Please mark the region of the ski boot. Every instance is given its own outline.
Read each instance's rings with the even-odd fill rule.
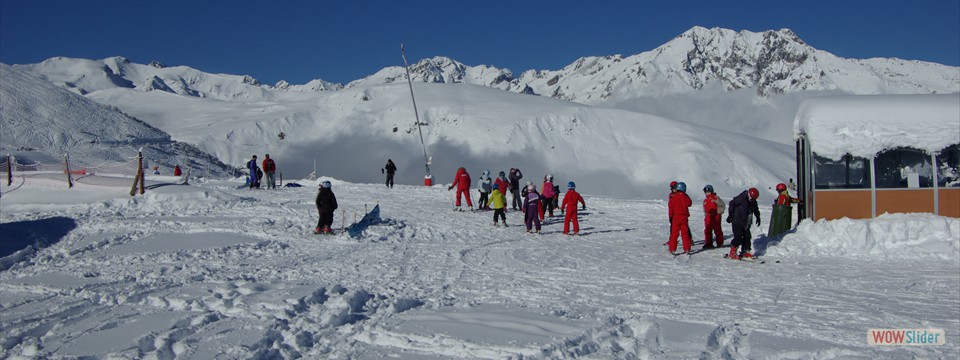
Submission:
[[[316,234],[320,234],[322,231],[323,230],[319,227],[318,227],[314,229],[313,233]]]
[[[729,254],[727,257],[732,260],[740,260],[740,256],[737,255],[737,250],[735,247],[731,247],[731,249]]]

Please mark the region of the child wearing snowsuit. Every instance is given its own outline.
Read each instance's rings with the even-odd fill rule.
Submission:
[[[494,219],[494,226],[498,226],[498,217],[503,220],[504,226],[507,226],[505,214],[506,203],[506,199],[504,194],[500,192],[500,188],[499,184],[493,184],[492,188],[491,199],[491,205],[494,210],[493,221]]]
[[[800,199],[790,196],[788,190],[788,186],[782,183],[776,184],[776,189],[779,195],[774,204],[781,205],[786,205],[788,206],[794,203],[798,203],[802,202]]]
[[[539,212],[541,197],[532,183],[526,187],[527,192],[525,196],[522,208],[525,215],[525,223],[528,233],[531,232],[533,226],[535,226],[537,233],[540,233],[541,225],[539,218]]]
[[[512,206],[514,210],[522,209],[522,196],[521,191],[520,180],[523,176],[521,171],[516,168],[511,168],[509,176],[510,186],[510,190],[512,197]]]
[[[577,206],[577,202],[579,202],[585,210],[585,202],[581,195],[575,191],[576,184],[572,181],[568,183],[568,190],[565,194],[561,206],[561,213],[565,213],[564,219],[563,234],[565,235],[569,235],[569,226],[572,221],[573,227],[573,235],[578,235],[579,231],[579,227]]]
[[[714,192],[712,185],[707,184],[703,190],[706,196],[703,202],[703,208],[705,216],[704,221],[705,225],[704,230],[704,237],[705,241],[703,249],[711,249],[717,247],[722,247],[724,240],[721,225],[721,218],[723,210],[718,207],[723,202]],[[716,239],[716,244],[714,247],[714,234]]]
[[[671,231],[668,241],[668,246],[670,254],[675,254],[677,247],[677,241],[678,235],[682,237],[683,241],[683,248],[685,253],[690,253],[692,246],[692,239],[689,230],[688,222],[689,216],[689,208],[693,202],[685,192],[687,186],[682,182],[678,182],[676,186],[676,191],[670,198],[668,205],[669,216],[672,222]]]
[[[759,196],[759,192],[755,187],[748,190],[744,191],[729,202],[728,207],[728,213],[726,221],[732,224],[733,233],[734,237],[732,241],[730,252],[728,257],[732,259],[749,258],[754,256],[750,253],[751,247],[751,239],[750,228],[752,224],[749,218],[751,214],[755,217],[757,226],[761,225],[760,215],[757,202]],[[736,253],[740,247],[740,254]]]
[[[478,209],[489,209],[488,196],[491,192],[491,187],[492,181],[489,176],[490,172],[489,170],[484,170],[478,182],[478,187],[477,189],[480,194],[478,202]]]
[[[507,190],[511,188],[511,183],[507,178],[505,172],[500,171],[498,177],[493,182],[498,185],[500,192],[506,196]]]
[[[331,189],[331,185],[330,181],[322,181],[318,194],[316,198],[316,204],[319,215],[318,223],[314,232],[328,234],[332,233],[331,227],[333,223],[333,219],[334,213],[338,206],[336,198]]]
[[[550,218],[554,216],[553,211],[553,198],[559,195],[555,193],[553,182],[553,175],[546,175],[541,189],[542,195],[542,201],[541,206],[539,212],[539,217],[542,222],[545,216],[545,213],[549,213]]]
[[[469,191],[470,186],[472,183],[470,176],[467,172],[464,167],[459,167],[454,178],[454,182],[448,187],[448,191],[456,187],[457,189],[455,207],[454,211],[462,211],[461,206],[461,195],[466,198],[466,202],[471,211],[473,208],[471,198]]]

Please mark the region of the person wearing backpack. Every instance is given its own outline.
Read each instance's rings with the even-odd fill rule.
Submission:
[[[705,216],[704,238],[705,240],[703,247],[704,250],[723,246],[724,239],[721,224],[721,219],[725,209],[725,203],[716,194],[712,185],[707,184],[703,189],[705,196],[703,203],[703,208]],[[716,245],[714,245],[714,235],[716,239]]]

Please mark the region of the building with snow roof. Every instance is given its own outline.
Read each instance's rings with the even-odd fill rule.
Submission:
[[[960,218],[960,94],[944,95],[880,95],[823,97],[806,100],[800,106],[794,125],[797,152],[798,196],[804,200],[799,209],[799,218],[834,219],[845,217],[857,219],[872,218],[885,213],[905,213],[922,212]]]

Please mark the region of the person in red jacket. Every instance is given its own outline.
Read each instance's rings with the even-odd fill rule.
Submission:
[[[464,167],[460,167],[457,171],[453,183],[448,187],[448,191],[453,189],[455,187],[457,188],[455,208],[454,211],[462,211],[461,206],[461,194],[466,198],[466,202],[471,211],[473,209],[470,194],[470,189],[472,182],[470,176],[467,172]]]
[[[790,205],[794,203],[799,203],[803,200],[789,196],[788,189],[787,185],[783,183],[776,184],[776,190],[779,194],[778,198],[776,199],[775,204],[780,205]]]
[[[502,194],[506,194],[508,188],[509,190],[510,188],[510,182],[508,178],[507,180],[506,174],[504,171],[500,171],[498,176],[494,182],[496,184],[497,184],[499,189]]]
[[[262,162],[262,168],[266,178],[266,188],[271,189],[276,189],[275,178],[276,166],[274,160],[270,158],[270,154],[265,154],[265,158]]]
[[[703,208],[705,216],[704,220],[705,224],[704,231],[704,237],[705,241],[703,249],[712,249],[716,247],[722,247],[724,240],[721,225],[721,215],[724,210],[719,207],[724,202],[715,194],[713,186],[708,184],[704,188],[705,198],[703,202]],[[716,239],[716,246],[714,246],[714,234]]]
[[[573,224],[573,235],[579,235],[579,227],[577,206],[577,202],[580,202],[585,210],[585,202],[581,195],[575,191],[575,183],[571,180],[568,184],[568,190],[564,195],[562,203],[560,207],[561,213],[565,213],[563,230],[563,234],[569,235],[569,226],[572,221]]]
[[[181,176],[182,174],[181,168],[180,168],[178,164],[174,166],[174,176]]]
[[[674,255],[677,248],[677,239],[678,235],[682,237],[684,253],[690,253],[692,246],[692,239],[689,230],[688,222],[689,214],[689,208],[693,202],[685,192],[686,186],[684,182],[678,182],[676,186],[676,191],[671,197],[668,204],[669,213],[672,223],[670,237],[668,242],[669,252]]]

